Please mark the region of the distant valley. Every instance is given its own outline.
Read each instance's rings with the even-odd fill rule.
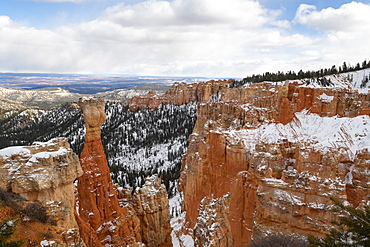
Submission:
[[[67,90],[72,93],[87,94],[93,94],[120,89],[126,89],[138,86],[147,85],[143,87],[151,87],[151,85],[165,85],[169,86],[176,82],[181,81],[189,83],[208,80],[211,78],[175,77],[163,77],[141,76],[123,76],[101,75],[85,75],[63,74],[24,73],[0,73],[0,87],[17,88],[31,90],[42,89],[48,87],[53,87],[62,88],[63,90]]]

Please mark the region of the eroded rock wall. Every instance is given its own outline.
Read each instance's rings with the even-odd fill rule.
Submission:
[[[184,206],[188,228],[194,228],[197,222],[199,205],[203,198],[209,197],[218,198],[230,192],[230,213],[228,217],[231,227],[231,233],[235,246],[245,246],[250,242],[251,237],[271,231],[282,231],[288,233],[322,235],[328,230],[334,217],[331,208],[330,195],[345,200],[356,206],[369,199],[368,173],[370,142],[368,134],[370,97],[345,88],[310,88],[298,82],[287,82],[283,84],[262,83],[240,88],[220,88],[218,102],[205,102],[198,104],[197,122],[189,141],[188,152],[184,158],[180,182],[181,189],[184,194]]]
[[[131,111],[136,111],[142,109],[149,108],[154,109],[163,104],[180,105],[187,104],[191,102],[200,102],[217,101],[220,97],[219,93],[223,88],[227,88],[229,83],[231,82],[230,80],[216,81],[210,80],[212,81],[189,84],[183,83],[175,83],[171,88],[161,95],[157,95],[155,91],[151,91],[146,95],[142,95],[133,97],[126,102],[128,106]]]

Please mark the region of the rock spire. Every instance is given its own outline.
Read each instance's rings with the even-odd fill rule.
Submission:
[[[106,244],[110,244],[114,246],[140,246],[141,238],[139,221],[137,217],[128,213],[126,209],[119,206],[117,195],[111,179],[110,172],[100,135],[101,133],[100,128],[106,118],[104,110],[105,103],[103,100],[95,98],[90,98],[86,99],[80,99],[79,104],[83,112],[86,125],[86,133],[83,151],[80,156],[80,160],[84,175],[78,179],[79,217],[79,223],[82,236],[87,244],[96,238],[100,241],[93,241],[93,246],[102,246]]]

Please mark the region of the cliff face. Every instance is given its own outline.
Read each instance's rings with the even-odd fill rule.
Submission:
[[[65,244],[64,239],[68,238],[72,240],[76,243],[81,241],[77,230],[78,226],[74,216],[75,210],[74,181],[77,177],[82,175],[82,170],[77,155],[71,150],[67,141],[64,137],[57,139],[53,139],[47,142],[39,142],[35,143],[31,146],[17,147],[10,147],[0,150],[0,188],[9,193],[13,193],[21,196],[25,199],[12,200],[2,192],[3,206],[8,206],[8,208],[2,208],[0,216],[1,220],[16,215],[21,211],[23,215],[17,227],[15,238],[21,239],[26,239],[26,245],[38,244],[48,236],[50,240],[60,244]],[[19,198],[15,195],[10,198]],[[31,217],[26,215],[31,213]]]
[[[198,117],[193,133],[190,137],[188,152],[184,158],[180,181],[183,194],[188,227],[192,228],[197,224],[198,208],[203,198],[207,197],[218,198],[230,192],[230,213],[228,217],[235,246],[244,246],[250,242],[251,237],[270,231],[280,231],[291,233],[320,235],[326,232],[334,216],[330,210],[330,195],[346,200],[356,206],[364,200],[368,200],[367,196],[369,191],[367,169],[369,162],[370,138],[368,134],[370,96],[343,88],[310,88],[298,82],[287,83],[278,85],[268,83],[254,84],[249,87],[235,88],[222,88],[218,93],[220,102],[207,102],[198,104]]]
[[[171,233],[172,229],[170,224],[169,203],[165,186],[161,183],[161,179],[156,175],[146,178],[145,183],[141,188],[137,188],[132,196],[130,191],[126,191],[126,193],[120,193],[120,198],[125,202],[124,205],[126,206],[130,205],[138,217],[140,221],[142,241],[147,247],[167,247],[172,246],[172,242]]]
[[[134,215],[130,215],[125,208],[119,206],[117,195],[113,185],[103,146],[102,147],[100,127],[105,120],[106,116],[104,110],[105,102],[99,99],[92,98],[79,100],[79,104],[82,109],[86,126],[86,133],[84,147],[80,156],[80,160],[84,175],[78,179],[79,215],[78,214],[81,234],[86,243],[90,243],[94,246],[102,246],[106,244],[110,244],[114,246],[127,246],[125,245],[136,246],[141,242],[140,227],[138,218]]]

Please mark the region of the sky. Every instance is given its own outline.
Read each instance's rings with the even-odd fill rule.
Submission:
[[[0,0],[0,72],[17,72],[127,75],[132,76],[179,76],[241,78],[259,73],[283,71],[316,70],[342,64],[344,62],[354,64],[370,59],[370,0],[358,1],[330,0],[154,0]]]

